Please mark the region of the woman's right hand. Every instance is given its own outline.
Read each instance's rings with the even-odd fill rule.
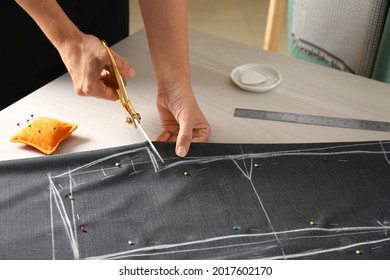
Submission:
[[[105,70],[108,70],[111,64],[108,54],[101,41],[94,36],[81,33],[81,34],[71,40],[65,41],[58,48],[62,59],[72,79],[76,93],[81,96],[91,96],[111,100],[117,100],[118,96],[115,90],[106,83],[104,82]],[[134,76],[135,72],[127,60],[115,52],[112,51],[123,79]]]

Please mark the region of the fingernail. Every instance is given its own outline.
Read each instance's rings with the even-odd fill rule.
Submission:
[[[130,68],[128,71],[128,75],[131,77],[133,77],[135,74],[135,72],[133,68]]]
[[[187,149],[183,146],[179,146],[177,150],[177,155],[180,157],[185,157],[187,153]]]

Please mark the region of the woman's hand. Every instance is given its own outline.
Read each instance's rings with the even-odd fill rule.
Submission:
[[[157,96],[157,106],[160,116],[161,123],[163,130],[161,134],[156,139],[156,141],[168,141],[172,142],[176,141],[176,154],[181,157],[183,157],[187,155],[191,142],[206,142],[210,136],[211,128],[207,120],[201,111],[190,87],[185,89],[175,89],[166,93],[164,92],[159,92]]]
[[[106,50],[99,39],[91,35],[83,34],[82,33],[71,40],[66,41],[58,48],[62,59],[67,68],[67,69],[71,76],[76,93],[81,96],[91,96],[111,100],[117,100],[118,96],[115,90],[103,81],[106,74],[105,70],[109,70],[111,63]],[[136,74],[134,70],[126,59],[117,54],[116,52],[112,51],[123,79],[125,81],[125,77],[132,77]]]
[[[84,34],[78,28],[68,17],[57,2],[56,0],[38,1],[20,0],[15,1],[31,16],[60,54],[65,65],[72,78],[75,90],[79,96],[92,96],[116,101],[118,97],[115,91],[100,79],[106,75],[104,69],[108,70],[111,64],[107,52],[99,39],[91,35]],[[114,52],[114,55],[123,78],[135,76],[135,73],[128,61]]]

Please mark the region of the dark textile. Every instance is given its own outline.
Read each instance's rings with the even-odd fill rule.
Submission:
[[[0,162],[0,259],[234,259],[390,259],[390,186],[390,142],[366,142],[360,143],[294,144],[193,144],[188,157],[183,160],[174,156],[174,143],[155,143],[166,164],[156,160],[146,143],[95,151]]]
[[[0,1],[0,27],[2,65],[0,72],[0,110],[8,106],[47,83],[65,73],[66,69],[57,51],[29,15],[14,1]],[[129,32],[129,0],[114,1],[104,0],[80,0],[76,1],[60,0],[58,2],[72,21],[85,33],[92,34],[107,41],[111,45],[128,36]]]

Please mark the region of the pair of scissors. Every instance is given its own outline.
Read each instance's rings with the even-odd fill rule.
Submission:
[[[105,40],[101,40],[101,41],[107,52],[110,59],[111,65],[106,67],[108,68],[104,70],[105,76],[101,79],[106,85],[114,89],[117,93],[122,106],[126,113],[126,122],[133,125],[135,128],[139,128],[141,132],[146,139],[149,144],[154,152],[164,164],[164,161],[140,124],[141,118],[140,114],[136,112],[128,97],[126,89],[116,61],[111,50]]]

